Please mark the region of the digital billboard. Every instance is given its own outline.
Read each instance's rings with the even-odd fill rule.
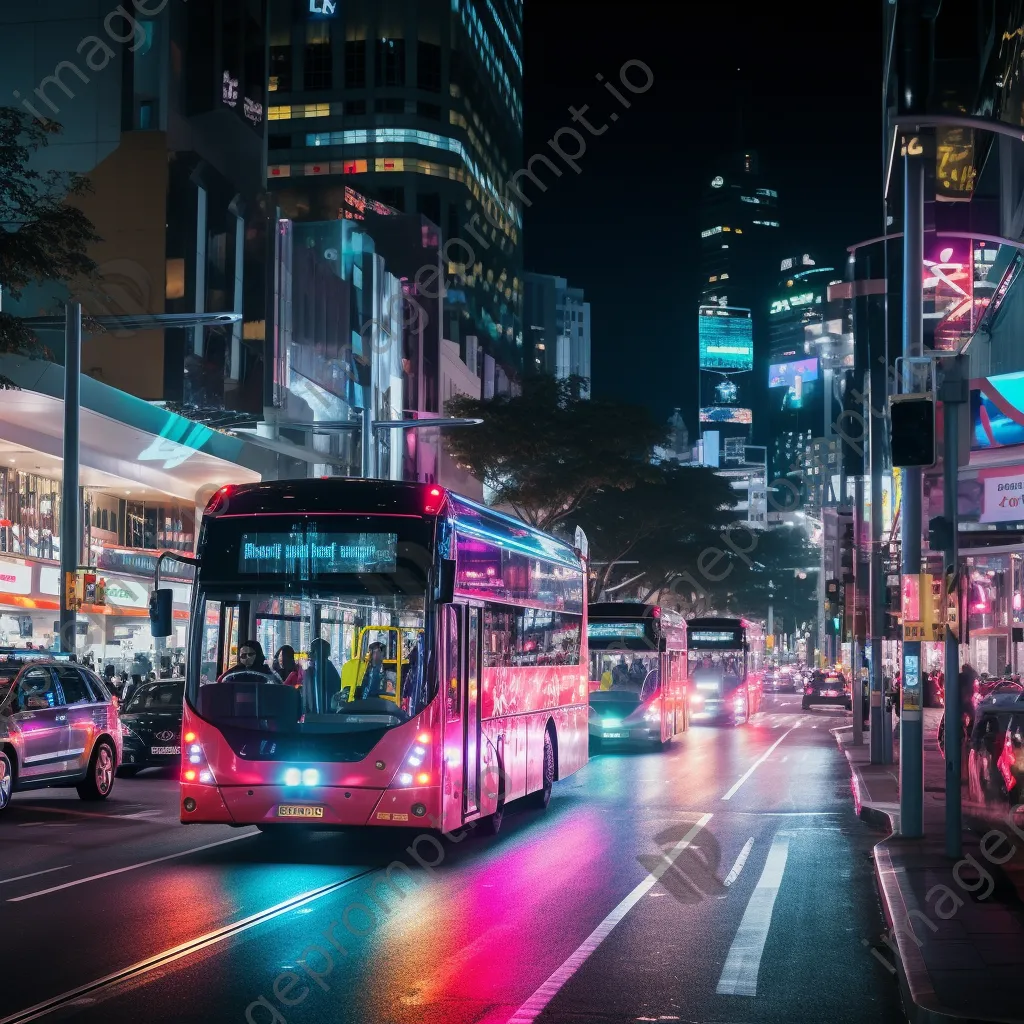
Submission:
[[[741,408],[726,406],[709,406],[700,408],[700,423],[731,423],[748,425],[752,423],[752,410],[745,408]]]
[[[753,366],[753,346],[751,313],[749,309],[714,306],[700,306],[699,311],[699,355],[701,368],[718,369],[752,370]]]
[[[768,384],[769,388],[784,387],[794,388],[798,377],[804,383],[816,380],[818,376],[818,360],[813,358],[790,362],[772,364],[769,368]]]
[[[981,379],[971,391],[971,450],[983,450],[1024,444],[1024,371]]]

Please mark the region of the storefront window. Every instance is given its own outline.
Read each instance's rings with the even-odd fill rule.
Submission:
[[[968,611],[971,631],[1008,627],[1011,607],[1011,597],[1009,555],[993,555],[989,556],[975,556],[968,559],[969,573]]]
[[[12,469],[0,468],[0,552],[23,556],[55,560],[59,558],[60,483],[34,474],[28,474]]]

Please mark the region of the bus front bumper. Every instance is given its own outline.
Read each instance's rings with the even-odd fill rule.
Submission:
[[[440,821],[440,791],[438,786],[378,789],[362,789],[349,787],[223,786],[181,784],[180,818],[183,823],[216,823],[236,825],[273,824],[331,828],[373,825],[414,827],[419,824],[431,828],[431,821]]]

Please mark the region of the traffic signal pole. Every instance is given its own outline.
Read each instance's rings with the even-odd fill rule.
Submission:
[[[901,391],[912,395],[917,389],[914,370],[918,364],[910,361],[923,356],[923,289],[924,167],[922,146],[918,138],[904,139],[904,150],[903,341],[904,372]],[[899,760],[900,832],[904,837],[915,838],[923,836],[923,746],[921,641],[903,641]],[[921,467],[909,467],[902,470],[902,522],[901,526],[903,578],[921,573],[922,524]],[[931,596],[921,594],[922,600]]]
[[[82,342],[82,309],[80,303],[68,302],[66,308],[63,455],[60,518],[60,543],[61,595],[59,615],[59,641],[62,652],[75,653],[77,640],[77,620],[75,604],[69,592],[68,578],[76,575],[81,554],[81,537],[79,525],[79,461],[80,453],[79,430],[81,346]]]
[[[953,582],[959,616],[960,610],[958,579],[959,558],[958,545],[958,478],[959,456],[959,418],[961,406],[967,401],[967,383],[964,372],[964,358],[959,356],[945,363],[940,395],[943,403],[944,436],[943,459],[945,539],[945,583]],[[959,631],[964,627],[958,621],[955,632],[949,623],[947,614],[944,648],[945,700],[945,849],[949,858],[960,859],[962,851],[961,761],[962,753],[959,724],[962,716],[959,685]],[[949,598],[944,585],[943,596],[948,606]]]

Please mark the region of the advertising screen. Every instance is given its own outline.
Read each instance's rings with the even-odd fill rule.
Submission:
[[[749,309],[712,306],[701,306],[699,310],[699,347],[701,368],[750,370],[753,366],[753,346],[751,313]]]
[[[700,414],[700,423],[731,423],[748,425],[752,423],[752,409],[724,406],[701,407]]]
[[[818,379],[818,359],[812,358],[791,362],[773,364],[769,367],[768,384],[769,388],[783,387],[794,388],[797,378],[806,383]]]
[[[1024,444],[1024,371],[981,379],[971,391],[971,450],[983,450]]]

